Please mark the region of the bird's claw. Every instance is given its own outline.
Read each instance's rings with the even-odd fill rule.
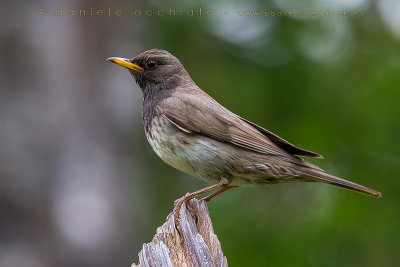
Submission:
[[[183,203],[187,203],[194,197],[190,196],[192,195],[188,193],[187,194],[180,198],[174,201],[174,208],[172,214],[174,218],[175,224],[175,228],[176,226],[177,230],[180,225],[180,211],[183,204]],[[170,216],[171,215],[167,216],[170,217]]]

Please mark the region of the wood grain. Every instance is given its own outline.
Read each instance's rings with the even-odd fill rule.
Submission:
[[[167,220],[162,226],[158,228],[156,234],[151,242],[144,244],[142,249],[139,253],[139,263],[131,266],[141,266],[145,267],[158,266],[228,266],[226,257],[223,254],[220,243],[213,230],[212,224],[205,201],[200,201],[196,199],[192,199],[188,204],[184,203],[180,211],[180,221],[178,228],[176,228],[175,220],[176,220],[172,212]]]

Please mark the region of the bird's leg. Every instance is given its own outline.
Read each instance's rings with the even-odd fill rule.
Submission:
[[[175,199],[173,214],[176,221],[179,225],[179,222],[180,210],[183,203],[186,202],[186,203],[196,196],[207,193],[211,191],[218,190],[217,193],[219,190],[217,189],[222,189],[226,187],[227,186],[225,182],[221,182],[216,184],[194,192],[190,193],[188,193],[184,196],[176,200]]]
[[[227,185],[223,187],[211,194],[201,199],[201,201],[205,201],[207,202],[211,200],[213,198],[229,190],[238,187],[236,186],[229,186]]]

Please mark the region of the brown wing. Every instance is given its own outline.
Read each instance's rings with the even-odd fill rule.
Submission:
[[[303,149],[297,147],[273,133],[256,124],[249,121],[243,118],[240,118],[244,121],[252,126],[258,130],[272,141],[278,146],[293,155],[306,156],[308,157],[323,158],[323,156],[317,153]]]
[[[167,118],[179,128],[187,132],[196,132],[223,142],[227,142],[246,149],[260,153],[291,158],[298,163],[299,158],[294,159],[293,156],[297,154],[292,151],[305,154],[305,150],[299,149],[282,139],[264,129],[264,132],[259,129],[263,128],[241,118],[228,110],[207,95],[198,96],[191,94],[187,94],[180,92],[179,97],[173,95],[159,103],[158,108]],[[312,152],[307,152],[311,155],[319,155]],[[268,132],[270,136],[265,133]]]

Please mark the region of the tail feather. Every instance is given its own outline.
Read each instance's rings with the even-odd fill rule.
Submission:
[[[374,196],[379,198],[383,195],[379,192],[366,187],[346,180],[332,175],[315,170],[307,170],[303,172],[302,173],[306,176],[312,178],[316,178],[318,181],[330,184],[348,189],[366,194]]]

